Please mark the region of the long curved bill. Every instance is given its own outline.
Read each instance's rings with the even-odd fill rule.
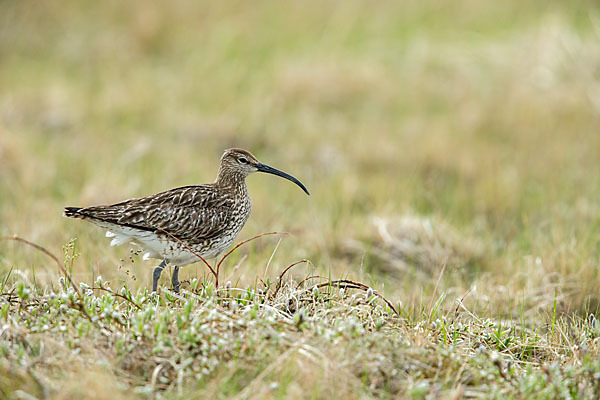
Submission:
[[[258,171],[273,174],[282,177],[291,181],[298,185],[307,195],[311,195],[307,189],[299,180],[292,176],[284,172],[264,164],[260,163],[256,167]]]

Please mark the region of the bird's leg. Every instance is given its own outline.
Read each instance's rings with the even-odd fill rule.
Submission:
[[[152,288],[153,286],[152,292],[156,292],[159,279],[163,270],[167,264],[167,260],[165,259],[154,269],[153,274],[153,283]]]
[[[173,290],[177,293],[179,293],[180,283],[178,279],[178,276],[179,266],[175,266],[174,269],[172,276],[172,284]]]

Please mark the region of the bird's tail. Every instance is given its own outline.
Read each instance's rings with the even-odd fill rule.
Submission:
[[[66,217],[75,218],[85,218],[85,215],[84,215],[80,213],[81,207],[65,207],[63,215]]]

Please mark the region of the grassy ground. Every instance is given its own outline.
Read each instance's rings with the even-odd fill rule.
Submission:
[[[0,398],[229,398],[438,398],[591,398],[600,396],[599,325],[596,318],[600,304],[600,9],[593,1],[417,2],[194,2],[182,0],[158,5],[140,1],[66,2],[5,1],[0,14],[0,236],[18,236],[46,248],[59,262],[21,241],[0,240]],[[255,208],[239,240],[272,230],[292,233],[262,237],[238,249],[224,262],[219,291],[201,262],[182,269],[181,278],[190,280],[181,299],[169,292],[165,273],[160,295],[147,294],[153,262],[143,260],[127,246],[110,249],[101,229],[61,217],[62,207],[112,202],[183,185],[213,181],[223,148],[246,147],[264,162],[294,174],[310,188],[310,198],[289,182],[262,174],[247,179]],[[339,287],[340,278],[366,285]],[[311,261],[293,266],[277,281],[287,266],[304,258]]]

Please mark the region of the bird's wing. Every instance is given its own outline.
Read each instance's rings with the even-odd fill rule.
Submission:
[[[225,226],[227,221],[231,219],[234,202],[232,198],[219,196],[212,185],[198,185],[177,188],[146,197],[127,200],[116,204],[92,207],[81,209],[79,213],[98,220],[143,230],[150,230],[159,233],[171,235],[181,240],[198,241],[219,235]]]

